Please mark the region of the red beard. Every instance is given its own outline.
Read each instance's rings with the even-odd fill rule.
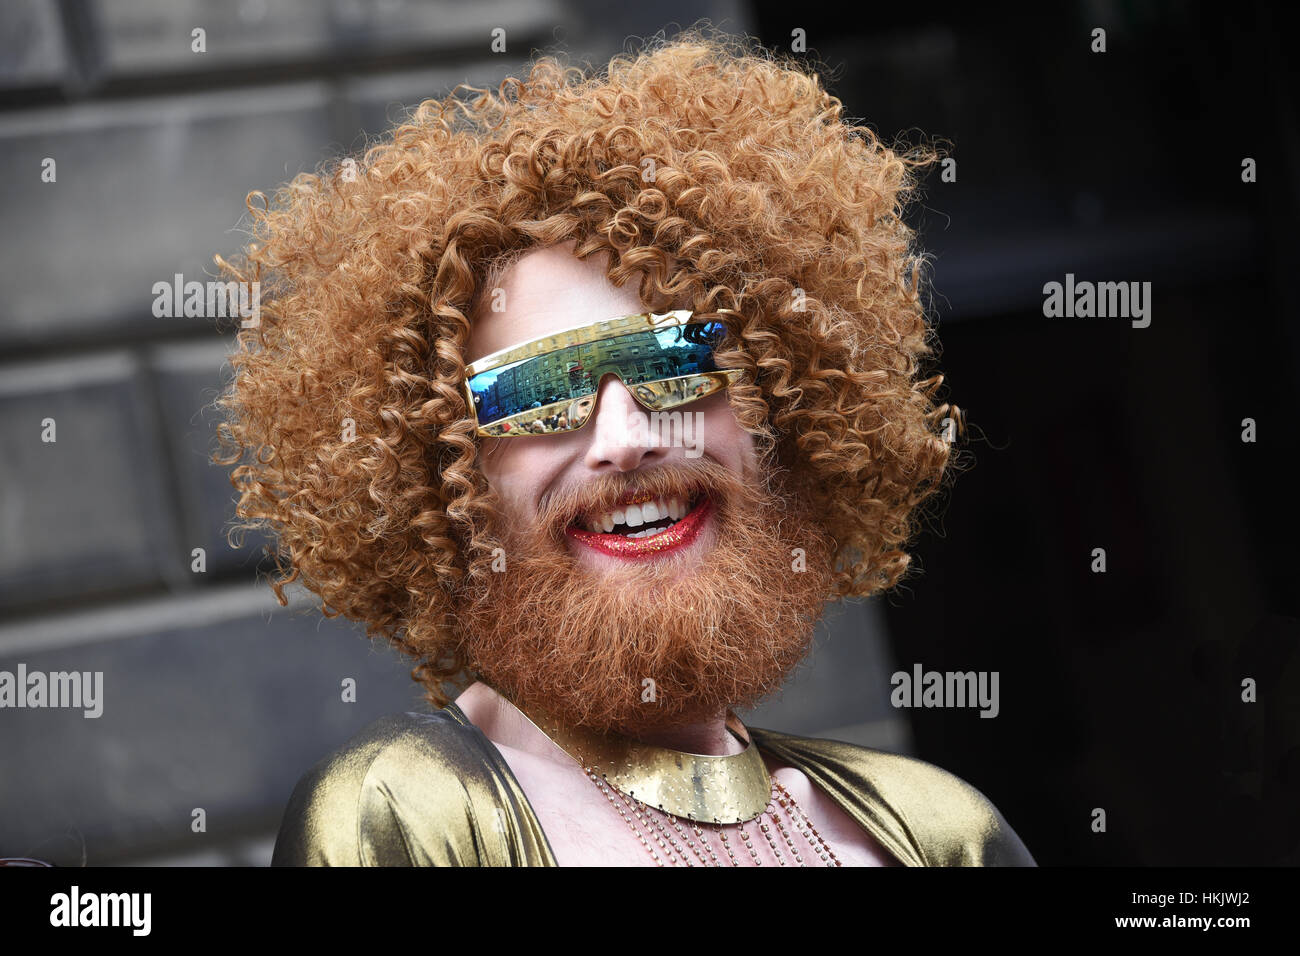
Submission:
[[[523,709],[543,711],[569,725],[632,734],[720,717],[729,708],[748,708],[779,688],[810,647],[814,629],[832,590],[832,541],[799,496],[787,494],[776,477],[764,489],[703,457],[628,475],[601,475],[544,501],[536,525],[517,527],[494,509],[485,539],[504,548],[505,572],[487,574],[483,583],[463,591],[456,625],[477,675]],[[604,573],[582,566],[570,551],[563,530],[579,514],[605,511],[628,489],[684,498],[703,489],[713,501],[716,535],[714,547],[620,564]]]

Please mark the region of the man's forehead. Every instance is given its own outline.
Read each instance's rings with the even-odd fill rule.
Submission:
[[[474,321],[466,361],[470,362],[509,346],[567,328],[644,310],[633,283],[617,288],[606,276],[603,256],[579,260],[559,246],[526,253],[505,272],[496,287],[484,291],[483,306]]]

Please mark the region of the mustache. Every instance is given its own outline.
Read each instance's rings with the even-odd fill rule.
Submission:
[[[606,474],[589,477],[578,483],[561,486],[542,499],[539,505],[537,521],[539,527],[561,530],[584,518],[614,510],[629,496],[636,496],[642,499],[680,497],[684,500],[692,500],[705,493],[721,501],[733,495],[738,485],[738,477],[729,470],[704,458],[684,460],[626,474]]]

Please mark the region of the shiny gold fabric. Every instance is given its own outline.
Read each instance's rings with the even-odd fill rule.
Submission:
[[[554,855],[529,802],[499,751],[454,703],[432,714],[406,713],[388,716],[368,726],[338,751],[321,761],[300,780],[289,801],[273,855],[273,865],[470,866],[556,866]],[[762,752],[802,771],[905,866],[1036,865],[1027,849],[995,808],[978,790],[951,774],[923,761],[834,741],[795,736],[750,727],[750,733]]]

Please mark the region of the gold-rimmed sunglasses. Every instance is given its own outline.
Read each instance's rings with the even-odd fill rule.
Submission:
[[[713,354],[727,334],[722,321],[696,318],[690,309],[657,314],[643,313],[611,318],[554,332],[491,354],[467,365],[464,390],[475,417],[477,434],[489,437],[521,437],[574,431],[590,421],[601,379],[608,373],[616,374],[640,404],[653,411],[663,411],[701,399],[740,380],[742,370],[717,368]]]

